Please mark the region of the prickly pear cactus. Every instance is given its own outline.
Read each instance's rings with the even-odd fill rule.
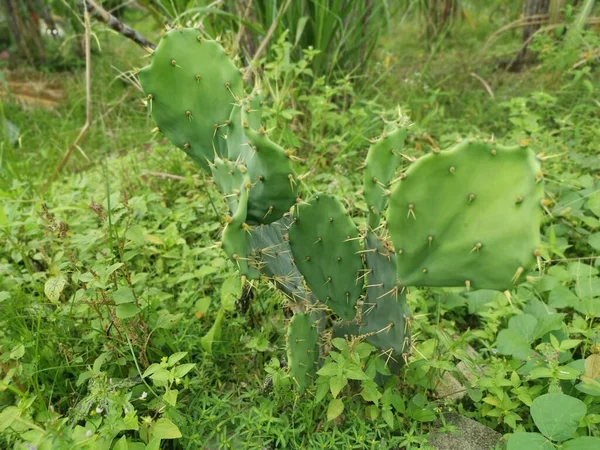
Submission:
[[[215,155],[226,157],[227,153],[225,134],[233,104],[239,101],[244,95],[242,75],[226,54],[220,43],[202,38],[200,31],[193,29],[173,29],[165,34],[151,57],[150,64],[141,70],[138,76],[145,93],[151,113],[159,128],[172,143],[183,150],[197,163],[205,169],[209,169],[208,162],[212,161]]]
[[[370,228],[374,229],[378,227],[384,210],[387,205],[390,188],[390,183],[394,176],[395,171],[400,164],[402,159],[401,154],[408,132],[406,127],[399,127],[397,122],[389,122],[385,128],[384,132],[369,149],[366,159],[363,180],[364,194],[369,210],[369,224]]]
[[[542,216],[541,202],[543,198],[542,177],[538,160],[530,149],[519,147],[503,147],[494,143],[468,140],[449,150],[426,155],[413,164],[391,194],[387,217],[389,230],[397,255],[398,276],[401,283],[408,286],[464,286],[468,288],[505,290],[521,281],[528,267],[535,263],[540,243],[539,229]]]
[[[406,295],[398,284],[396,276],[395,256],[393,252],[383,239],[377,236],[372,232],[368,232],[365,239],[364,250],[367,269],[367,295],[362,307],[360,333],[365,336],[367,341],[381,349],[398,362],[402,362],[403,355],[408,352],[410,345],[410,313],[406,301]]]
[[[289,372],[292,378],[296,384],[300,393],[303,393],[306,388],[311,385],[316,374],[317,366],[319,357],[318,336],[317,328],[309,314],[297,313],[292,318],[288,327],[287,340],[287,352]]]
[[[356,316],[355,306],[363,288],[362,263],[358,231],[341,202],[336,197],[325,194],[317,194],[306,202],[297,206],[293,222],[289,230],[289,240],[295,261],[307,284],[318,299],[338,314],[342,320],[350,320]]]

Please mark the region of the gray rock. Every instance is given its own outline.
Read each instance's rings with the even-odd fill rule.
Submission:
[[[447,413],[445,417],[447,425],[452,425],[457,428],[455,432],[433,432],[428,435],[428,444],[436,450],[486,450],[502,448],[499,443],[502,435],[494,430],[473,420],[456,413]],[[440,427],[442,424],[438,422],[435,426]]]

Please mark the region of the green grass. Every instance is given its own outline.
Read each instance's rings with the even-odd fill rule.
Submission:
[[[210,330],[222,302],[222,285],[236,271],[216,245],[221,227],[213,203],[221,217],[225,208],[208,180],[178,151],[154,135],[139,91],[115,78],[118,73],[144,65],[143,52],[118,36],[101,36],[102,50],[93,57],[94,123],[58,181],[42,190],[85,119],[83,71],[43,76],[64,81],[68,99],[57,111],[27,110],[5,101],[4,114],[22,130],[20,148],[1,147],[0,162],[0,448],[25,448],[18,440],[51,436],[53,448],[108,448],[115,429],[132,441],[156,431],[159,418],[177,424],[182,439],[164,439],[161,448],[185,449],[342,448],[371,449],[424,448],[433,422],[445,411],[455,410],[503,433],[537,430],[529,410],[532,399],[556,388],[587,403],[587,412],[577,433],[598,437],[599,391],[585,366],[598,353],[600,188],[598,155],[597,68],[591,63],[574,70],[557,70],[561,44],[545,38],[536,43],[542,54],[538,63],[517,74],[498,69],[498,62],[518,49],[518,33],[507,34],[487,52],[479,53],[485,38],[499,26],[484,10],[475,18],[476,30],[463,22],[433,51],[423,41],[421,27],[412,16],[398,24],[376,52],[376,61],[358,91],[347,78],[330,85],[307,74],[308,62],[289,63],[284,41],[274,47],[262,81],[269,98],[265,123],[284,148],[297,148],[308,188],[326,190],[347,199],[357,223],[365,223],[366,205],[359,194],[361,173],[356,170],[365,157],[369,138],[380,132],[380,120],[399,104],[415,123],[406,154],[418,157],[436,145],[444,148],[460,137],[493,135],[505,145],[527,139],[532,148],[550,158],[544,162],[549,215],[543,220],[544,262],[529,281],[507,294],[485,291],[412,289],[407,299],[413,314],[413,349],[409,363],[390,383],[403,401],[393,412],[393,427],[350,387],[343,391],[344,414],[328,423],[325,403],[315,400],[315,388],[298,398],[285,372],[285,333],[290,312],[281,296],[262,282],[246,312],[240,304],[228,306],[221,334],[208,354],[199,341]],[[475,370],[476,382],[459,402],[435,396],[435,386],[446,371],[465,382],[455,366],[461,361]],[[195,364],[185,375],[166,380],[143,372],[163,359],[166,378],[187,364]],[[524,342],[512,322],[526,316],[540,328]],[[471,72],[486,80],[494,94],[492,98]],[[168,357],[185,351],[181,360],[168,366]],[[156,172],[181,177],[176,179],[158,176]],[[517,355],[528,354],[525,364]]]

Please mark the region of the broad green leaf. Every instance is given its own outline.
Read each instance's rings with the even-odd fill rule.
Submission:
[[[595,437],[590,437],[586,436],[570,440],[563,443],[561,450],[596,450],[600,449],[600,439]]]
[[[588,237],[588,242],[591,247],[596,251],[600,251],[600,232],[596,232]]]
[[[178,366],[173,369],[173,376],[176,378],[182,378],[194,368],[196,364],[192,363],[187,363],[189,364],[183,364]]]
[[[347,377],[341,376],[337,376],[337,375],[330,378],[330,382],[329,383],[331,392],[334,398],[336,398],[340,391],[347,385],[348,381]]]
[[[111,294],[116,305],[122,304],[131,303],[135,302],[135,297],[134,297],[132,289],[128,287],[121,287]]]
[[[326,363],[317,373],[318,375],[325,376],[333,376],[341,374],[341,369],[338,364],[331,362],[330,363]]]
[[[117,442],[114,446],[112,450],[129,450],[129,448],[126,436],[122,436]]]
[[[561,442],[573,437],[579,425],[580,421],[584,418],[587,411],[587,406],[582,401],[570,396],[559,393],[549,393],[536,398],[531,405],[530,411],[535,424],[542,434],[549,439],[554,441]]]
[[[388,426],[392,429],[394,429],[394,415],[391,409],[384,409],[382,412],[382,417]]]
[[[176,406],[178,394],[178,390],[174,389],[166,389],[166,390],[163,396],[164,401],[168,404],[172,406]]]
[[[242,291],[241,280],[239,275],[233,275],[225,280],[222,285],[221,290],[221,303],[222,307],[227,311],[232,311],[235,309],[235,305],[236,301],[240,298]]]
[[[132,303],[125,303],[127,304],[118,305],[116,308],[116,316],[120,319],[127,319],[135,316],[140,310],[138,306]]]
[[[20,416],[20,413],[18,408],[14,406],[8,406],[0,412],[0,433],[8,428],[9,428],[16,419],[16,418]]]
[[[52,277],[47,280],[44,286],[44,292],[46,296],[50,301],[54,303],[58,302],[60,296],[64,289],[67,283],[66,278],[62,275],[57,275],[59,276]]]
[[[215,340],[219,339],[220,334],[225,311],[222,307],[217,314],[217,316],[210,330],[200,340],[201,345],[206,352],[210,354],[212,353],[212,346]]]
[[[335,398],[330,401],[330,402],[327,409],[327,420],[330,421],[334,420],[336,418],[342,413],[344,409],[344,405],[342,400],[340,399]]]
[[[592,211],[596,216],[600,218],[600,190],[597,190],[588,197],[587,204],[588,209]]]
[[[518,432],[520,433],[511,434],[507,442],[506,450],[553,450],[555,449],[554,445],[543,436],[538,433]]]
[[[510,355],[518,359],[525,359],[533,354],[530,344],[524,336],[517,332],[511,329],[505,329],[500,331],[497,338],[496,345],[500,354],[506,355]]]
[[[574,308],[579,304],[579,298],[570,290],[566,287],[560,284],[556,285],[550,293],[548,301],[549,306],[556,308],[565,308],[569,307]]]
[[[170,420],[166,418],[160,418],[152,425],[151,430],[151,434],[154,439],[177,439],[183,437],[177,426]]]
[[[370,404],[372,405],[367,405],[365,409],[365,414],[368,419],[372,421],[376,420],[379,415],[379,409],[376,405]]]
[[[12,349],[10,353],[9,358],[13,360],[17,360],[24,356],[25,352],[25,348],[23,344],[18,344],[17,346]]]
[[[367,380],[362,383],[362,389],[360,393],[364,400],[372,402],[377,404],[382,395],[379,391],[378,387],[376,383],[370,380]]]
[[[174,365],[186,356],[187,356],[188,352],[178,352],[173,354],[168,358],[167,363],[168,367],[172,367]]]
[[[539,319],[535,329],[534,340],[541,338],[551,331],[559,330],[563,325],[565,314],[559,313],[553,313]]]
[[[354,380],[366,380],[368,379],[367,375],[363,372],[359,366],[353,363],[348,363],[344,369],[344,375],[348,378]]]

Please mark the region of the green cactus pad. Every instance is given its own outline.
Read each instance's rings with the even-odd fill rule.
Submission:
[[[298,313],[293,316],[289,324],[286,341],[287,341],[287,352],[289,372],[301,394],[311,384],[316,375],[317,366],[319,357],[318,333],[314,323],[309,314],[304,314]]]
[[[253,130],[257,130],[261,127],[262,111],[262,107],[264,100],[264,95],[260,89],[255,89],[251,95],[249,96],[244,105],[244,119]]]
[[[409,350],[410,344],[410,314],[402,288],[398,286],[396,275],[396,260],[395,256],[383,239],[378,237],[374,233],[370,232],[366,235],[364,247],[366,259],[367,273],[367,296],[362,306],[360,334],[366,336],[366,340],[377,347],[387,352],[391,349],[390,355],[397,361],[402,360],[401,355]]]
[[[222,192],[227,203],[231,214],[235,214],[238,206],[238,201],[240,194],[240,189],[250,182],[247,174],[247,170],[244,165],[238,162],[234,162],[216,157],[213,162],[209,163],[214,181]]]
[[[257,226],[250,233],[250,244],[259,264],[262,273],[266,275],[289,299],[295,302],[307,301],[313,304],[314,300],[310,293],[305,289],[302,276],[293,261],[291,249],[286,239],[287,229],[291,222],[291,218],[288,214],[281,219],[268,225]]]
[[[365,199],[369,208],[369,226],[373,229],[378,228],[382,213],[387,205],[389,193],[389,186],[394,174],[402,159],[401,153],[408,133],[407,129],[404,127],[399,128],[395,122],[390,122],[383,134],[370,148],[366,158],[363,180]]]
[[[540,243],[539,231],[542,214],[543,185],[539,162],[531,150],[520,147],[505,147],[481,141],[466,141],[449,150],[426,155],[413,164],[391,194],[387,217],[389,230],[397,255],[398,277],[402,284],[410,286],[463,286],[474,288],[505,290],[516,284],[524,278],[527,268],[535,263]]]
[[[229,158],[241,161],[246,165],[250,179],[253,185],[249,197],[247,220],[249,224],[268,224],[280,219],[290,208],[296,200],[298,193],[298,178],[292,166],[290,158],[283,149],[271,141],[264,133],[262,129],[254,130],[250,124],[260,124],[260,113],[255,109],[259,95],[255,94],[248,100],[234,107],[231,113],[227,135],[227,141]]]
[[[250,190],[248,208],[248,223],[268,224],[281,218],[294,204],[298,195],[298,179],[292,167],[290,158],[286,154],[283,149],[274,143],[263,134],[248,128],[246,134],[252,153],[244,160],[248,168],[248,172],[253,186]]]
[[[152,55],[150,64],[139,72],[139,79],[147,98],[149,108],[159,128],[172,143],[183,150],[203,168],[208,169],[208,162],[213,160],[214,155],[227,156],[227,149],[224,137],[226,127],[234,103],[244,96],[242,76],[218,42],[201,38],[200,31],[193,29],[174,29],[167,32]]]
[[[289,239],[296,265],[315,296],[339,315],[342,320],[351,320],[356,316],[355,305],[361,293],[363,284],[362,271],[362,262],[357,228],[350,218],[341,202],[334,196],[319,193],[306,202],[297,206],[294,217],[294,221],[289,230]]]
[[[245,182],[240,188],[240,193],[238,199],[238,205],[235,212],[228,222],[223,232],[222,243],[222,248],[239,270],[241,275],[245,276],[250,279],[257,279],[261,276],[257,267],[258,265],[251,253],[250,234],[252,228],[247,225],[245,221],[247,209],[248,193],[248,188]]]

